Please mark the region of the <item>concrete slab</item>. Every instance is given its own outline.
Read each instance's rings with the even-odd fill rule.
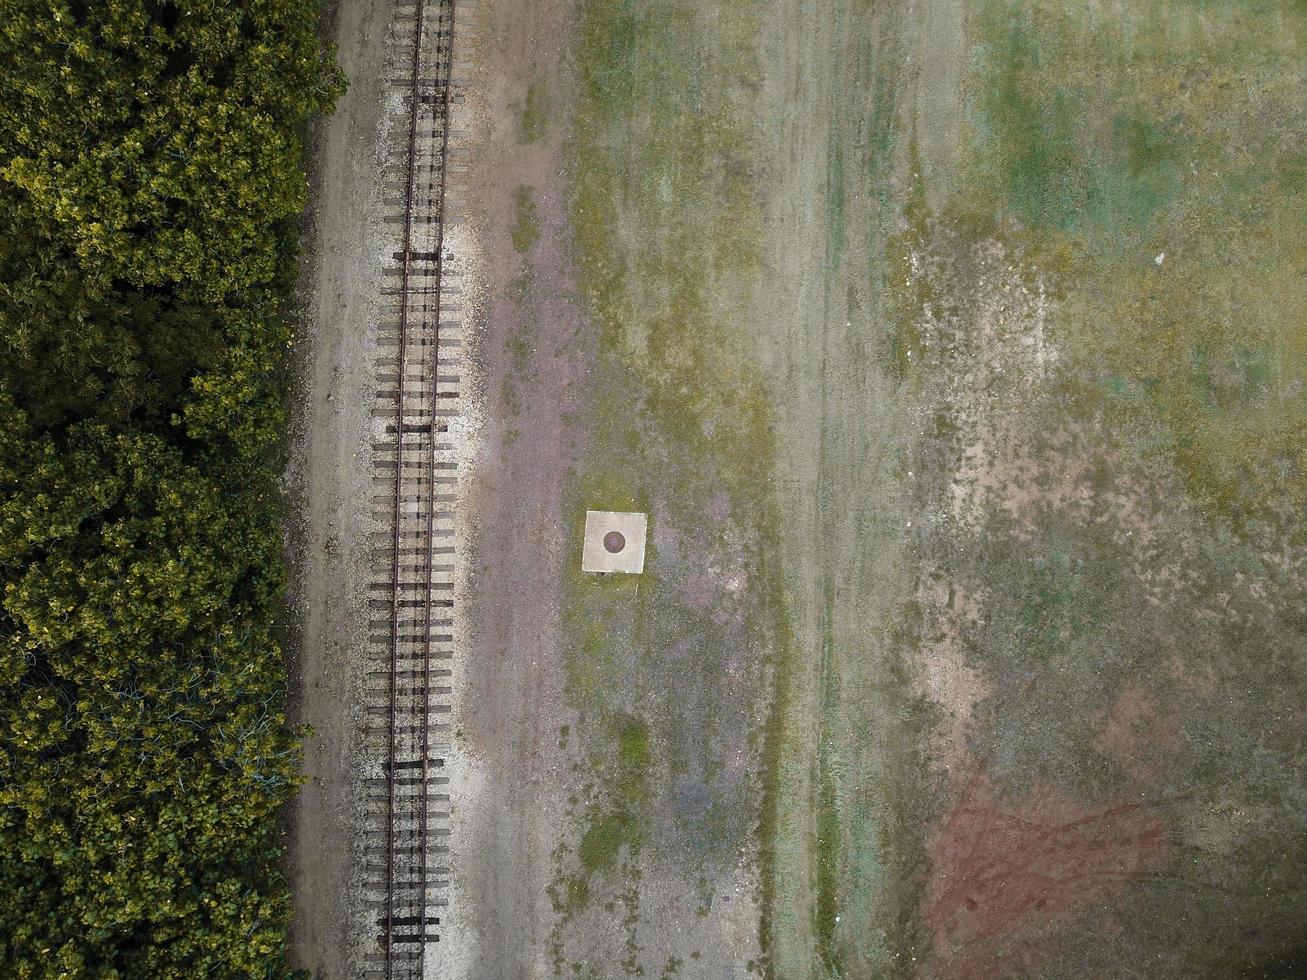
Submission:
[[[644,564],[647,524],[647,514],[634,512],[587,511],[582,558],[582,570],[586,572],[607,573],[642,573]]]

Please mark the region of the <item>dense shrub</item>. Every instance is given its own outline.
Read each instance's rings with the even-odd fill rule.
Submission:
[[[282,577],[275,456],[283,413],[283,360],[291,337],[280,308],[294,274],[294,221],[305,200],[299,133],[308,115],[329,109],[342,83],[317,38],[315,0],[235,0],[178,4],[140,0],[0,0],[0,726],[0,961],[13,976],[263,976],[283,974],[288,895],[277,873],[276,811],[295,786],[296,744],[282,717],[284,677],[273,626]]]

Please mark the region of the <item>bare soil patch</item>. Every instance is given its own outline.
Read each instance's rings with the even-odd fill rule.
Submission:
[[[1040,785],[1018,799],[1000,799],[986,774],[973,770],[955,777],[956,797],[927,844],[932,870],[923,916],[937,938],[929,976],[957,980],[1037,973],[1056,948],[1058,928],[1078,913],[1121,894],[1134,879],[1166,863],[1169,847],[1165,824],[1136,800],[1120,797],[1088,805],[1073,800],[1051,787]]]

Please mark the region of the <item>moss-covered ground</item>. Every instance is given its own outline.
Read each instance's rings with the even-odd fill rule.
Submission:
[[[1084,855],[1048,857],[1043,896],[1074,896],[1054,912],[1015,915],[947,904],[960,894],[932,885],[936,971],[946,975],[991,968],[1006,954],[1010,970],[1076,977],[1147,961],[1152,976],[1234,975],[1290,945],[1307,884],[1284,865],[1301,861],[1302,726],[1294,721],[1304,684],[1301,612],[1305,427],[1304,375],[1307,176],[1300,77],[1307,60],[1307,11],[1292,3],[1171,3],[1107,8],[991,1],[975,8],[965,89],[966,125],[952,191],[906,211],[907,229],[892,242],[885,286],[897,305],[892,323],[905,383],[927,411],[914,454],[919,511],[934,516],[918,544],[922,570],[948,584],[934,616],[984,690],[970,699],[965,758],[1018,810],[1052,787],[1080,805],[1136,805],[1157,822],[1157,836],[1099,841],[1137,870],[1129,887],[1078,891],[1068,875]],[[949,618],[957,596],[970,596],[971,614]],[[961,883],[971,901],[986,901],[984,883]],[[950,855],[934,852],[931,873],[950,868]]]
[[[652,525],[645,570],[639,577],[599,577],[565,569],[563,617],[568,697],[580,720],[568,735],[574,781],[574,843],[559,849],[553,897],[559,918],[554,951],[556,969],[640,972],[676,970],[691,950],[646,948],[638,927],[642,879],[648,868],[683,887],[687,913],[701,919],[753,840],[757,809],[756,774],[748,763],[780,630],[779,577],[768,546],[776,531],[767,491],[773,453],[762,375],[741,356],[740,299],[759,267],[760,220],[749,174],[751,128],[744,110],[758,69],[750,38],[758,23],[750,3],[642,5],[601,1],[585,4],[576,60],[580,88],[571,143],[573,235],[580,277],[599,338],[591,382],[587,455],[575,475],[565,510],[573,519],[569,553],[577,553],[585,509],[649,512]],[[704,62],[703,31],[715,33],[718,61]],[[609,935],[616,914],[623,927]]]
[[[1124,962],[1150,976],[1234,976],[1289,957],[1307,896],[1303,772],[1303,510],[1307,500],[1307,99],[1307,9],[1292,0],[1097,5],[991,0],[968,4],[959,52],[913,42],[917,14],[862,5],[813,5],[811,29],[841,37],[810,70],[829,95],[805,131],[823,132],[815,187],[779,119],[774,17],[749,0],[649,4],[588,0],[580,5],[568,162],[572,248],[597,345],[584,424],[589,442],[565,502],[573,555],[586,508],[647,511],[653,536],[643,576],[600,578],[565,568],[562,612],[568,697],[578,722],[559,737],[572,769],[571,828],[555,855],[553,964],[560,975],[692,974],[710,953],[647,927],[649,898],[725,931],[714,904],[744,866],[759,927],[746,969],[775,976],[1108,976]],[[822,246],[778,266],[776,240],[800,233],[779,223],[776,195],[816,204]],[[826,306],[801,318],[760,300],[774,275],[801,276]],[[788,403],[805,378],[820,386],[810,432]],[[534,241],[531,194],[523,189],[513,243]],[[523,107],[522,133],[546,126],[543,91]],[[826,544],[796,541],[790,527],[804,511]],[[812,474],[786,473],[805,441],[814,444]],[[950,141],[918,125],[956,118]],[[931,84],[956,55],[956,86]],[[962,18],[960,6],[939,2],[930,17]]]

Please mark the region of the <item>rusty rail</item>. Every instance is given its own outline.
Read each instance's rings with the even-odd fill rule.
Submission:
[[[446,194],[454,32],[454,0],[400,0],[399,15],[413,11],[407,63],[407,137],[400,169],[403,181],[402,234],[395,257],[399,266],[386,274],[398,276],[396,372],[392,389],[384,366],[379,402],[393,402],[394,442],[373,443],[378,472],[394,467],[389,504],[389,559],[385,577],[373,587],[389,597],[383,663],[384,687],[369,692],[383,702],[368,710],[382,717],[384,781],[384,795],[372,801],[384,807],[380,829],[364,833],[382,836],[384,859],[371,886],[380,908],[378,946],[367,975],[391,980],[424,978],[427,944],[439,941],[440,916],[432,915],[432,869],[429,863],[433,767],[443,767],[444,758],[432,758],[433,629],[453,619],[435,621],[432,610],[437,604],[452,609],[452,599],[437,601],[436,592],[451,585],[436,582],[437,453],[446,425],[440,408],[442,397],[457,397],[457,392],[442,392],[440,324],[445,275]],[[431,142],[424,127],[429,120]]]

